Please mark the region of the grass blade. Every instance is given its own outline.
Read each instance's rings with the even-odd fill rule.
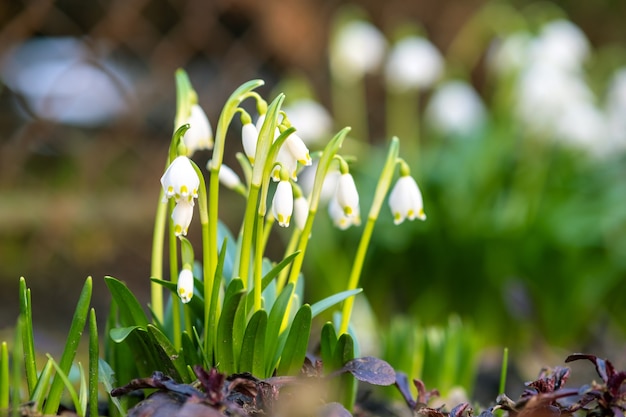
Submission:
[[[45,365],[38,378],[37,382],[33,391],[31,394],[30,399],[34,403],[36,408],[40,409],[45,400],[53,373],[54,369],[51,360],[48,360]]]
[[[81,406],[80,401],[77,393],[69,379],[67,375],[70,372],[64,372],[64,371],[57,362],[53,359],[51,355],[48,354],[46,355],[52,364],[56,372],[54,380],[50,392],[54,387],[54,383],[57,381],[61,381],[62,387],[65,387],[68,392],[76,410],[80,414]],[[55,409],[58,409],[59,405],[57,403]],[[46,407],[43,409],[47,408],[48,403],[46,401]],[[45,415],[49,413],[44,412]]]
[[[89,406],[89,416],[98,416],[98,379],[99,369],[98,365],[99,359],[99,348],[97,324],[95,310],[93,307],[90,311],[89,324]]]
[[[86,280],[77,304],[65,347],[59,365],[61,372],[57,371],[49,392],[44,409],[44,414],[56,414],[59,406],[64,385],[64,382],[61,375],[69,373],[73,361],[75,357],[78,345],[87,320],[92,291],[92,280],[89,276]]]
[[[337,304],[350,297],[362,292],[361,287],[356,289],[343,291],[339,293],[334,294],[315,303],[311,307],[312,313],[312,317],[315,317],[322,312],[331,307]]]
[[[31,299],[31,294],[30,289],[27,288],[25,279],[21,276],[20,281],[20,314],[23,319],[23,325],[21,330],[26,379],[28,388],[29,396],[33,391],[37,381],[37,370],[34,344]]]
[[[267,312],[263,310],[258,310],[251,318],[245,331],[242,344],[239,362],[239,371],[243,372],[247,371],[256,376],[262,377],[265,370],[265,354],[264,350],[266,333],[268,318]]]
[[[9,410],[9,389],[11,385],[9,382],[9,362],[8,347],[6,342],[2,342],[0,349],[0,412],[4,412],[4,410]]]

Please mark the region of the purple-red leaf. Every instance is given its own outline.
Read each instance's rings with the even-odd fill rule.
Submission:
[[[364,357],[351,360],[344,365],[342,369],[345,371],[349,372],[358,380],[375,385],[381,385],[385,386],[394,384],[396,381],[396,372],[386,361],[373,357]]]

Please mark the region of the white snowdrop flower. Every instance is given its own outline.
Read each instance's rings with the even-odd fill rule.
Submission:
[[[254,124],[250,123],[245,123],[242,128],[242,143],[244,152],[251,164],[254,164],[255,157],[257,144],[258,140],[258,129]]]
[[[605,114],[596,106],[590,102],[579,101],[569,104],[555,121],[555,133],[557,138],[561,140],[564,144],[586,151],[595,156],[603,156],[611,152],[610,143],[607,139],[609,135],[607,125]]]
[[[396,92],[400,92],[424,89],[433,85],[441,76],[443,71],[444,65],[443,57],[437,48],[430,42],[422,37],[410,36],[399,41],[393,47],[386,62],[385,73],[386,84],[389,89]]]
[[[487,55],[487,60],[489,67],[493,69],[497,74],[503,75],[515,73],[519,72],[530,60],[530,46],[532,42],[532,36],[526,32],[518,32],[510,35],[502,39],[494,41],[490,46]]]
[[[431,97],[426,110],[426,122],[433,128],[441,133],[450,135],[467,136],[477,132],[483,127],[486,121],[487,114],[483,103],[480,97],[472,86],[462,81],[457,80],[453,81],[448,81],[440,85]]]
[[[296,227],[300,230],[303,230],[306,223],[307,217],[308,219],[309,205],[307,199],[301,195],[294,200],[293,215]]]
[[[207,149],[212,149],[214,142],[212,127],[203,109],[197,104],[191,106],[191,112],[189,117],[186,121],[190,126],[183,136],[183,141],[187,149],[187,156],[191,156],[196,150]]]
[[[304,142],[296,133],[291,133],[282,146],[287,148],[297,162],[305,166],[309,166],[313,163],[308,149]]]
[[[564,71],[554,66],[543,63],[535,63],[524,69],[519,78],[516,86],[517,100],[515,111],[520,121],[536,132],[553,134],[555,127],[555,122],[565,109],[573,103],[593,101],[593,95],[589,87],[578,73]]]
[[[301,137],[305,144],[310,145],[317,143],[324,139],[331,131],[333,122],[330,114],[327,109],[317,102],[310,99],[300,99],[285,107],[284,110],[293,126],[297,126],[297,134]]]
[[[341,174],[338,170],[330,170],[324,179],[320,196],[320,203],[326,203],[334,196],[337,186],[337,182]],[[299,173],[298,182],[305,195],[310,195],[313,189],[314,182],[317,171],[318,163],[317,159],[310,167],[306,167]]]
[[[272,207],[272,212],[274,217],[278,222],[279,225],[283,227],[288,227],[290,222],[294,207],[294,203],[292,186],[288,180],[285,181],[281,180],[278,184],[273,198]]]
[[[218,177],[220,182],[226,187],[230,189],[234,189],[242,185],[242,183],[239,177],[228,165],[222,164],[218,173]],[[210,160],[207,166],[212,162]]]
[[[330,50],[331,55],[330,59],[332,72],[344,82],[353,83],[359,80],[366,74],[375,72],[380,66],[384,57],[386,46],[386,41],[382,33],[373,25],[365,21],[356,20],[346,24],[340,28],[332,42]]]
[[[179,275],[177,285],[177,292],[180,298],[183,303],[188,303],[192,299],[194,291],[194,280],[193,275],[191,270],[187,269],[182,269]]]
[[[398,225],[406,219],[413,220],[417,218],[421,220],[425,220],[426,216],[424,212],[422,196],[416,181],[409,175],[404,175],[398,179],[389,196],[389,204],[394,220],[394,224]]]
[[[336,196],[337,202],[346,216],[351,217],[357,213],[359,206],[359,195],[353,178],[350,173],[345,173],[340,176],[337,183]]]
[[[331,198],[328,206],[329,214],[335,226],[342,230],[346,230],[348,228],[353,225],[357,226],[361,224],[360,209],[358,205],[356,207],[352,215],[348,217],[345,213],[343,209],[338,201],[336,195],[335,197]]]
[[[173,222],[174,228],[174,232],[175,236],[186,236],[193,216],[193,210],[194,204],[192,199],[191,201],[180,199],[176,204],[173,210],[171,215]]]
[[[169,166],[161,178],[161,182],[165,195],[165,200],[174,196],[176,202],[183,200],[191,201],[198,196],[198,190],[200,182],[199,178],[189,159],[185,156],[178,156]]]
[[[576,71],[580,70],[583,63],[589,53],[590,47],[589,42],[583,31],[577,26],[571,22],[566,20],[555,20],[544,25],[541,30],[540,35],[533,42],[531,46],[531,62],[540,62],[561,69],[571,71]]]
[[[275,160],[276,163],[272,170],[271,177],[272,175],[272,180],[276,182],[280,181],[280,175],[281,167],[287,170],[291,179],[297,182],[297,164],[298,162],[293,154],[286,145],[286,143],[283,143],[279,150]]]

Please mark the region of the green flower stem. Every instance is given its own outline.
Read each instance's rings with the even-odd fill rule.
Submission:
[[[326,146],[319,161],[314,180],[313,189],[309,198],[309,211],[305,225],[299,239],[298,245],[299,255],[295,257],[290,272],[288,282],[296,284],[301,269],[306,248],[308,243],[319,202],[324,181],[334,157],[342,145],[345,138],[352,128],[346,127],[336,134]]]
[[[250,262],[253,240],[253,232],[252,228],[254,227],[257,204],[260,192],[260,185],[251,184],[249,190],[242,228],[242,233],[241,237],[242,241],[241,248],[241,252],[239,260],[239,273],[238,275],[242,280],[245,289],[248,287],[248,280],[247,278],[249,274]]]
[[[390,187],[395,167],[398,160],[399,146],[399,141],[397,137],[393,137],[389,147],[388,155],[376,188],[374,198],[362,236],[356,253],[348,283],[347,290],[352,290],[357,288],[358,283],[373,230],[385,198]],[[340,334],[347,333],[354,302],[354,295],[344,301],[342,312],[342,319],[339,331]]]
[[[3,341],[0,347],[0,410],[8,410],[9,408],[10,389],[9,364],[9,360],[8,347],[7,343]]]
[[[216,128],[215,141],[210,169],[210,177],[208,219],[208,238],[205,243],[203,236],[203,253],[209,256],[203,256],[204,262],[204,276],[206,280],[210,279],[212,284],[217,264],[218,252],[217,232],[218,226],[219,188],[219,171],[222,164],[227,130],[233,118],[237,112],[239,104],[247,97],[255,97],[252,91],[265,83],[261,80],[252,80],[240,86],[240,87],[233,92],[227,101],[219,118],[218,123]],[[208,291],[205,280],[205,290],[210,296],[210,288]],[[210,297],[204,299],[209,301]]]
[[[255,233],[255,252],[254,263],[253,286],[254,313],[262,308],[262,263],[264,247],[263,231],[264,221],[264,216],[259,213],[256,217]]]
[[[301,236],[302,232],[298,229],[294,228],[289,241],[286,247],[283,258],[284,259],[290,255],[295,251]],[[288,276],[289,272],[289,268],[285,267],[279,274],[276,282],[277,284],[277,292],[279,295],[286,283]],[[308,216],[312,215],[309,212]]]
[[[242,280],[245,288],[247,287],[250,267],[250,259],[252,251],[257,205],[259,214],[265,215],[265,200],[269,183],[269,179],[275,154],[279,146],[287,137],[282,135],[277,139],[275,148],[272,145],[280,108],[284,99],[284,94],[279,94],[268,107],[265,120],[260,130],[255,157],[255,162],[252,171],[251,179],[242,228],[242,241],[239,268],[239,276]],[[264,196],[259,204],[259,195]]]
[[[209,204],[207,193],[206,183],[199,167],[192,161],[192,165],[198,176],[200,183],[198,189],[198,195],[197,202],[201,226],[202,256],[204,291],[205,311],[204,324],[205,352],[209,353],[210,340],[212,340],[211,335],[214,330],[209,327],[209,325],[213,287],[215,282],[215,269],[217,262],[215,258],[215,266],[212,267],[209,261],[213,255],[212,250],[217,259],[217,243],[214,247],[211,243],[210,229]],[[191,335],[191,328],[188,329]]]
[[[164,196],[164,192],[162,188],[161,189],[158,202],[153,231],[153,236],[151,260],[151,277],[163,280],[162,264],[163,260],[164,241],[166,218],[168,205],[163,202]],[[157,321],[162,323],[164,314],[163,303],[163,287],[159,284],[151,281],[151,309]]]
[[[367,108],[367,104],[365,88],[365,80],[362,78],[353,83],[346,83],[340,80],[336,77],[331,77],[332,81],[332,101],[336,126],[352,126],[352,137],[356,138],[364,143],[368,143],[369,140],[368,135],[369,130],[368,125]]]
[[[177,239],[175,235],[173,222],[170,218],[168,230],[169,267],[170,269],[170,281],[177,283],[178,279],[178,272]],[[175,347],[178,351],[181,346],[180,310],[180,303],[178,297],[172,297],[172,339]],[[169,208],[168,212],[172,212],[175,204],[173,199],[170,199],[168,203]]]

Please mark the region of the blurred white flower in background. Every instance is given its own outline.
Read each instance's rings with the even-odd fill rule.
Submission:
[[[474,88],[469,84],[463,81],[457,80],[453,80],[442,83],[434,92],[428,104],[425,112],[426,122],[429,126],[444,135],[469,136],[481,130],[486,122],[487,115],[485,107],[482,100]]]
[[[440,52],[431,42],[424,38],[416,36],[411,36],[403,39],[396,43],[391,50],[385,68],[385,77],[387,88],[395,92],[412,91],[429,88],[441,77],[444,67],[444,61]]]
[[[516,32],[502,39],[497,39],[491,44],[487,54],[487,62],[490,68],[494,70],[496,74],[503,75],[514,74],[518,72],[529,62],[530,46],[533,37],[527,32]]]
[[[567,20],[555,20],[548,23],[543,26],[538,37],[534,40],[530,46],[530,56],[531,62],[538,62],[558,68],[567,71],[580,71],[585,60],[589,54],[590,49],[589,42],[583,31],[578,26]]]
[[[314,100],[310,99],[300,99],[283,108],[283,109],[288,116],[291,123],[297,129],[297,133],[307,146],[319,143],[324,143],[331,131],[333,122],[330,114],[326,108]]]
[[[382,33],[373,25],[367,21],[357,20],[353,20],[340,27],[331,43],[330,58],[331,69],[334,75],[338,77],[341,81],[348,83],[355,83],[367,74],[372,73],[378,70],[384,58],[386,47],[386,41]]]

